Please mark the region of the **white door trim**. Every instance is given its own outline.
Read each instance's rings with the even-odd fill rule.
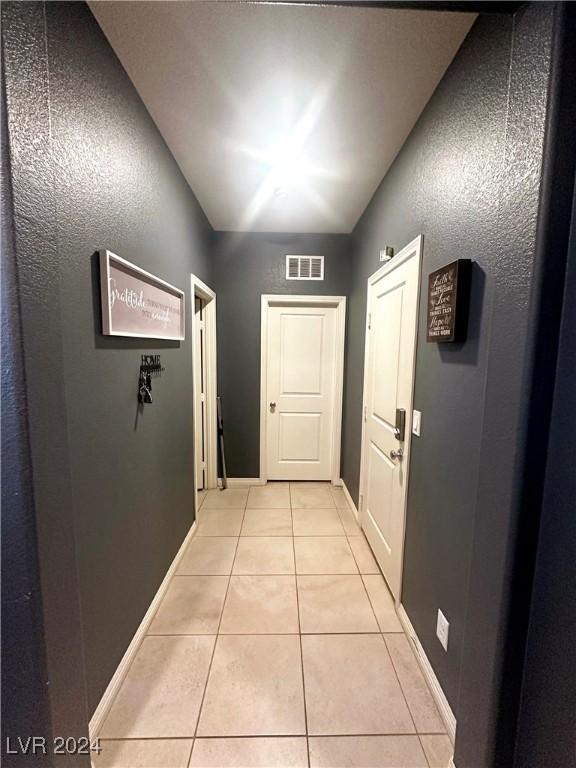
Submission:
[[[366,479],[366,462],[367,452],[365,443],[366,439],[366,423],[364,416],[367,405],[367,375],[369,344],[369,322],[370,308],[368,299],[371,286],[378,281],[398,268],[417,253],[418,275],[418,297],[416,309],[416,319],[414,331],[415,337],[414,352],[412,364],[412,385],[406,423],[406,432],[405,449],[407,454],[405,491],[404,500],[404,516],[402,528],[401,566],[401,579],[396,602],[397,607],[401,604],[401,590],[403,577],[404,538],[405,534],[407,499],[411,454],[411,443],[412,435],[411,431],[413,404],[419,318],[419,308],[422,254],[423,236],[419,235],[388,262],[371,275],[367,281],[367,298],[365,336],[364,367],[364,378],[362,410],[361,461],[359,493],[360,499],[359,514],[361,527],[365,517]]]
[[[191,273],[191,325],[190,342],[194,351],[194,343],[196,327],[195,303],[194,298],[198,297],[206,301],[205,308],[204,328],[206,336],[206,423],[206,445],[207,465],[206,480],[207,488],[216,488],[218,483],[217,470],[217,348],[216,325],[216,293],[195,275]],[[198,502],[196,460],[193,469],[194,491],[194,510],[198,511]],[[192,397],[196,389],[194,365],[192,365]],[[193,443],[195,447],[196,429],[195,420],[193,420]]]
[[[333,485],[338,485],[340,481],[340,469],[342,414],[345,324],[346,312],[346,297],[342,296],[271,295],[261,295],[261,369],[260,376],[261,380],[260,409],[260,482],[266,483],[268,475],[266,455],[267,436],[266,432],[267,414],[266,391],[266,377],[268,364],[267,355],[268,311],[270,307],[279,306],[300,306],[309,307],[320,306],[336,308],[336,346],[337,350],[335,392],[334,402],[335,414],[332,441],[332,460],[331,481]]]

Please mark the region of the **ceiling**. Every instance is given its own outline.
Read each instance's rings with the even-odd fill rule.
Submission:
[[[133,82],[215,230],[298,232],[351,232],[475,20],[474,14],[349,7],[230,2],[94,2],[90,7]]]

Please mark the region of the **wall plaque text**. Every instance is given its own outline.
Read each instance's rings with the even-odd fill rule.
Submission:
[[[101,297],[102,309],[102,334],[107,335],[175,340],[183,340],[185,336],[184,292],[107,250],[100,252]]]
[[[471,261],[467,259],[459,259],[429,274],[428,292],[427,337],[427,342],[461,342],[465,340],[467,328],[470,281]]]

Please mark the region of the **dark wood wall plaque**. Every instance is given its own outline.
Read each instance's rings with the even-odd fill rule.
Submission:
[[[429,274],[428,293],[427,336],[427,342],[463,342],[466,337],[468,313],[471,265],[471,261],[467,259],[459,259]]]

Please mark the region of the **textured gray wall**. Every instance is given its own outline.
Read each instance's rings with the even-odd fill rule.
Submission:
[[[1,411],[2,432],[1,475],[2,647],[2,765],[22,764],[22,758],[5,754],[7,738],[14,744],[19,735],[36,733],[47,737],[50,733],[50,721],[39,566],[33,498],[21,332],[17,274],[15,254],[4,90],[2,81],[1,126],[1,165],[2,173],[0,221],[1,229],[1,386],[2,390]],[[51,763],[48,757],[41,754],[27,757],[30,765],[45,766]]]
[[[106,338],[100,334],[99,288],[96,249],[109,249],[185,290],[189,308],[191,271],[212,283],[210,254],[212,230],[141,101],[86,4],[72,3],[15,4],[7,10],[4,32],[9,64],[6,68],[10,141],[14,149],[43,147],[42,163],[15,153],[14,175],[41,194],[24,212],[25,199],[15,196],[17,237],[29,238],[30,226],[17,216],[39,217],[41,207],[48,211],[53,228],[42,237],[54,246],[53,270],[62,321],[51,336],[59,345],[59,356],[46,361],[45,377],[65,380],[65,416],[84,637],[89,714],[92,713],[194,518],[192,468],[191,342],[173,343]],[[136,391],[141,353],[160,352],[166,371],[153,385],[154,403],[137,416]],[[38,325],[54,321],[41,297],[43,285],[37,284],[35,294],[24,295],[25,310]],[[23,45],[19,29],[35,30],[34,45]],[[43,22],[33,29],[29,16],[35,14]],[[49,87],[50,105],[39,89]],[[44,457],[50,470],[50,452]]]
[[[259,477],[259,472],[261,294],[295,294],[348,295],[350,264],[350,237],[346,235],[249,233],[216,233],[214,268],[216,278],[218,339],[218,379],[225,423],[225,444],[228,476],[233,477]],[[325,256],[325,281],[286,281],[285,276],[285,254],[316,254]]]
[[[487,715],[494,712],[488,664],[497,676],[494,645],[502,630],[501,618],[485,604],[503,591],[506,556],[492,534],[492,554],[485,537],[476,542],[479,521],[488,513],[488,498],[477,501],[481,489],[492,491],[492,518],[499,515],[504,522],[494,528],[505,541],[513,515],[511,497],[521,414],[520,384],[526,360],[527,316],[535,242],[551,33],[552,6],[544,4],[511,17],[483,15],[475,24],[353,233],[353,266],[350,295],[343,447],[343,477],[354,498],[358,498],[366,280],[378,267],[378,251],[385,243],[400,248],[420,233],[425,234],[414,407],[422,411],[422,437],[413,439],[408,507],[402,601],[458,719],[461,739],[465,738],[461,726],[465,711],[481,725],[469,723],[470,739],[457,745],[462,766],[490,765]],[[425,343],[425,291],[429,272],[456,258],[473,259],[469,336],[464,344],[437,345]],[[445,654],[434,634],[438,607],[450,619],[450,650]],[[473,570],[475,554],[482,552],[486,569],[493,557],[491,587],[482,586],[482,570]],[[496,442],[489,443],[489,430],[501,447],[502,472],[487,467]],[[473,644],[469,627],[475,626],[477,664],[470,654],[464,671],[463,643]],[[478,578],[475,602],[468,603],[470,574]]]
[[[572,223],[572,234],[567,277],[566,281],[554,404],[552,415],[543,509],[526,658],[518,752],[515,764],[516,768],[539,768],[543,766],[560,766],[574,768],[576,761],[574,738],[574,713],[576,709],[576,645],[574,638],[576,631],[576,503],[576,388],[574,382],[576,359],[576,198],[575,194]]]

